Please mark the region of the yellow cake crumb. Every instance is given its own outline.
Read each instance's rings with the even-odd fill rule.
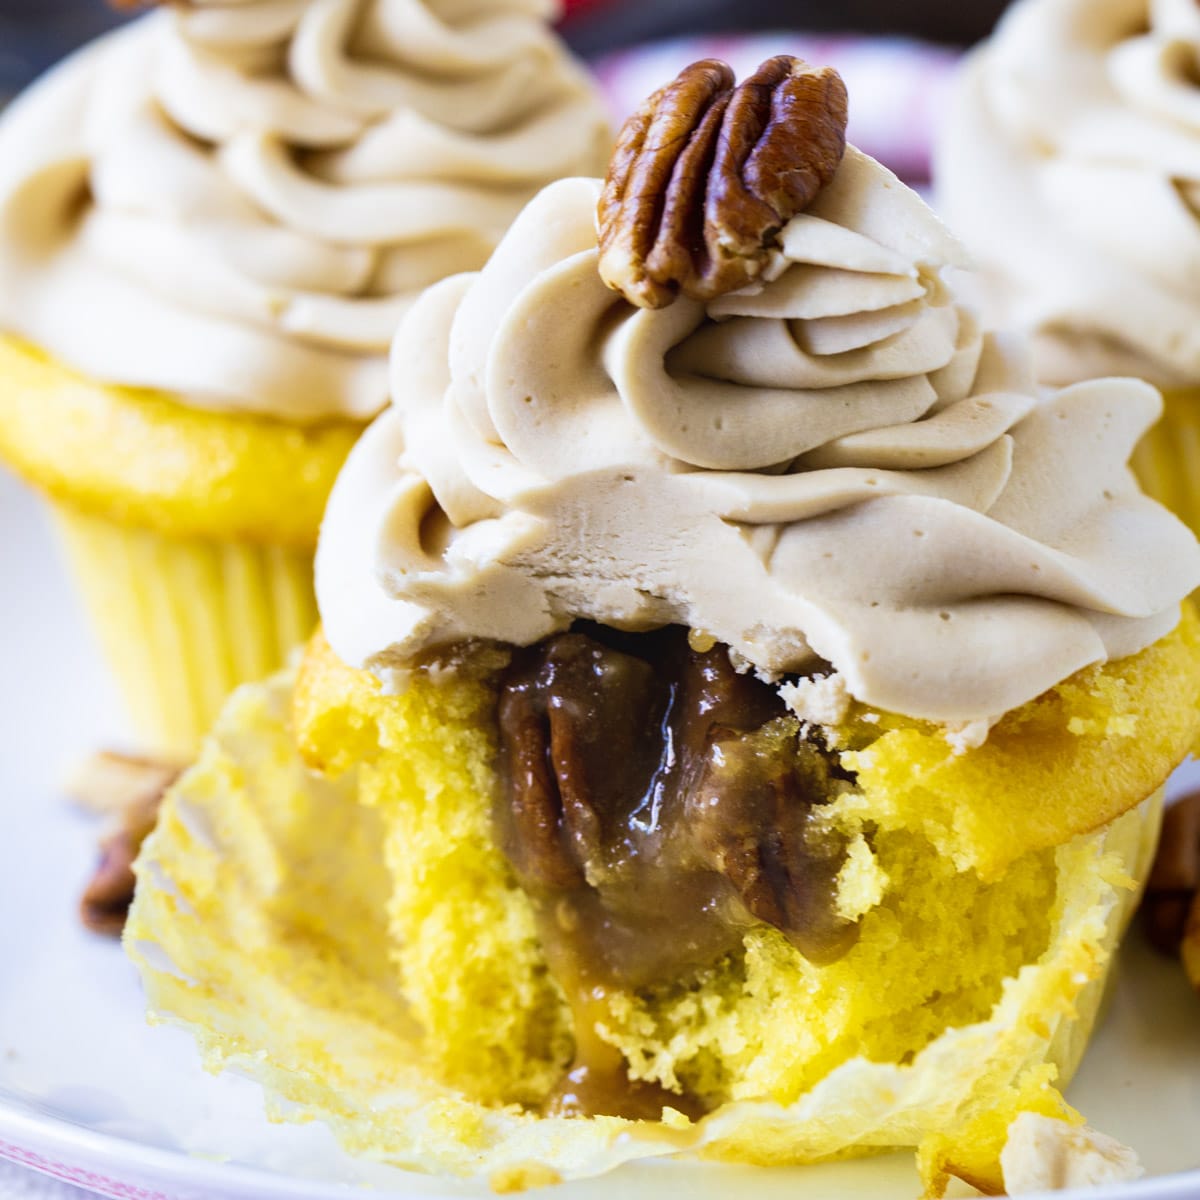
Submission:
[[[489,1180],[492,1191],[497,1194],[512,1194],[536,1188],[556,1185],[563,1181],[560,1173],[555,1169],[539,1163],[526,1163],[503,1168],[495,1172]]]

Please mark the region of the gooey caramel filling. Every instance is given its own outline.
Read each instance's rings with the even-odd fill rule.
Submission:
[[[696,1101],[629,1078],[619,1051],[596,1035],[610,989],[635,990],[680,980],[740,947],[745,929],[762,922],[778,929],[810,960],[827,963],[848,950],[857,928],[836,913],[836,879],[845,859],[846,845],[813,817],[851,778],[786,709],[774,688],[732,669],[725,646],[696,651],[680,627],[636,635],[583,624],[516,653],[498,698],[503,792],[496,814],[500,843],[535,908],[548,965],[572,1006],[576,1035],[575,1060],[548,1106],[554,1113],[659,1118],[664,1104],[698,1116]]]

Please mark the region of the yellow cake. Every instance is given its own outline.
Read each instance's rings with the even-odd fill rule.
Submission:
[[[1177,514],[1195,531],[1200,531],[1200,401],[1200,390],[1179,389],[1164,391],[1164,410],[1162,418],[1143,438],[1133,459],[1133,466],[1145,491]]]
[[[233,686],[272,672],[316,625],[312,562],[321,516],[331,485],[362,426],[343,420],[305,428],[256,415],[217,413],[191,409],[157,393],[99,385],[71,372],[26,344],[0,336],[0,458],[46,496],[106,656],[113,664],[135,727],[152,749],[170,758],[187,758]]]
[[[606,1036],[647,1077],[704,1092],[716,1111],[699,1123],[668,1113],[662,1124],[539,1118],[503,1105],[538,1105],[572,1057],[571,1010],[546,970],[531,906],[491,836],[496,744],[493,684],[486,678],[415,684],[401,697],[382,696],[375,681],[340,664],[321,637],[310,645],[300,676],[238,692],[197,764],[172,794],[138,867],[141,882],[125,940],[147,983],[151,1012],[198,1030],[208,1063],[247,1070],[302,1113],[328,1120],[352,1149],[407,1166],[531,1182],[589,1172],[650,1153],[677,1152],[765,1164],[801,1162],[914,1145],[932,1194],[951,1172],[993,1193],[1004,1188],[998,1162],[1011,1120],[1028,1110],[1079,1122],[1062,1096],[1095,1021],[1112,950],[1144,882],[1158,827],[1160,781],[1200,729],[1191,699],[1200,670],[1200,632],[1190,616],[1175,634],[1133,658],[1083,672],[1005,719],[982,749],[957,756],[937,729],[857,708],[844,727],[863,790],[844,797],[833,819],[856,839],[838,890],[845,911],[865,914],[857,947],[831,966],[812,966],[773,929],[748,934],[743,952],[684,986],[610,997]]]
[[[674,1155],[773,1166],[912,1148],[931,1196],[954,1174],[994,1193],[1045,1178],[1047,1146],[1094,1178],[1131,1178],[1136,1156],[1089,1129],[1062,1097],[1092,1029],[1117,941],[1149,867],[1166,779],[1200,732],[1200,622],[1184,601],[1200,581],[1200,545],[1182,524],[1141,492],[1127,463],[1162,404],[1149,385],[1113,378],[1040,393],[1023,344],[983,329],[950,283],[962,250],[917,195],[844,141],[847,99],[837,75],[781,56],[738,86],[723,63],[698,62],[649,99],[624,128],[606,180],[564,179],[531,200],[482,271],[435,284],[410,311],[393,342],[392,406],[360,437],[333,487],[315,570],[322,629],[295,670],[236,693],[144,848],[126,940],[155,1015],[193,1030],[208,1061],[254,1073],[281,1116],[327,1120],[348,1149],[408,1167],[485,1179],[499,1192],[596,1174],[630,1160]]]
[[[73,55],[9,106],[0,123],[0,459],[45,493],[83,597],[145,750],[176,760],[190,757],[232,686],[276,669],[316,625],[311,570],[321,511],[353,437],[385,403],[387,346],[403,311],[426,284],[481,264],[526,199],[554,177],[601,167],[611,138],[598,96],[545,23],[549,13],[513,0],[468,11],[373,0],[343,21],[318,4],[297,5],[282,18],[271,0],[223,0],[197,10],[167,5]]]

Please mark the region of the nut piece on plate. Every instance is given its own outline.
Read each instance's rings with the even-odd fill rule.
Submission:
[[[108,751],[101,751],[83,760],[63,784],[66,797],[83,808],[99,815],[122,817],[131,805],[146,795],[160,796],[180,774],[180,764]]]
[[[1142,907],[1142,917],[1147,937],[1155,947],[1164,953],[1182,958],[1185,970],[1193,986],[1200,990],[1200,791],[1189,795],[1167,809],[1164,815],[1162,836]]]
[[[132,867],[143,842],[154,826],[163,796],[181,772],[176,765],[104,752],[91,757],[68,783],[68,795],[84,807],[114,816],[117,824],[100,842],[100,862],[80,901],[80,918],[86,927],[98,933],[120,936],[136,886]]]
[[[681,294],[703,301],[746,286],[761,272],[778,232],[830,182],[846,151],[847,93],[841,77],[831,67],[815,68],[793,57],[778,55],[735,88],[732,70],[719,60],[703,60],[687,67],[674,81],[653,94],[625,124],[618,139],[598,207],[599,268],[604,281],[640,308],[663,308]]]
[[[1133,1181],[1144,1172],[1135,1153],[1121,1143],[1091,1128],[1029,1112],[1017,1117],[1009,1128],[1007,1142],[1000,1156],[1006,1193],[1010,1196]]]

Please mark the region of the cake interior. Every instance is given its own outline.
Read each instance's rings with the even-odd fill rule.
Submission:
[[[775,688],[731,669],[725,651],[679,629],[634,635],[583,625],[523,651],[479,656],[480,666],[417,672],[401,695],[383,696],[369,676],[343,668],[326,648],[311,653],[296,699],[297,731],[307,761],[334,775],[354,766],[358,795],[383,818],[383,857],[393,882],[388,915],[406,999],[423,1030],[424,1052],[439,1081],[485,1104],[517,1104],[539,1113],[659,1118],[664,1106],[694,1117],[739,1099],[792,1103],[851,1058],[904,1064],[945,1031],[986,1020],[1015,976],[1045,955],[1061,914],[1059,850],[1072,839],[1113,819],[1114,795],[1076,788],[1074,811],[1055,810],[1055,789],[1124,734],[1133,760],[1153,745],[1148,718],[1165,663],[1191,655],[1191,625],[1139,657],[1084,672],[1004,721],[981,748],[958,752],[939,728],[852,705],[837,726],[814,726],[787,710]]]

